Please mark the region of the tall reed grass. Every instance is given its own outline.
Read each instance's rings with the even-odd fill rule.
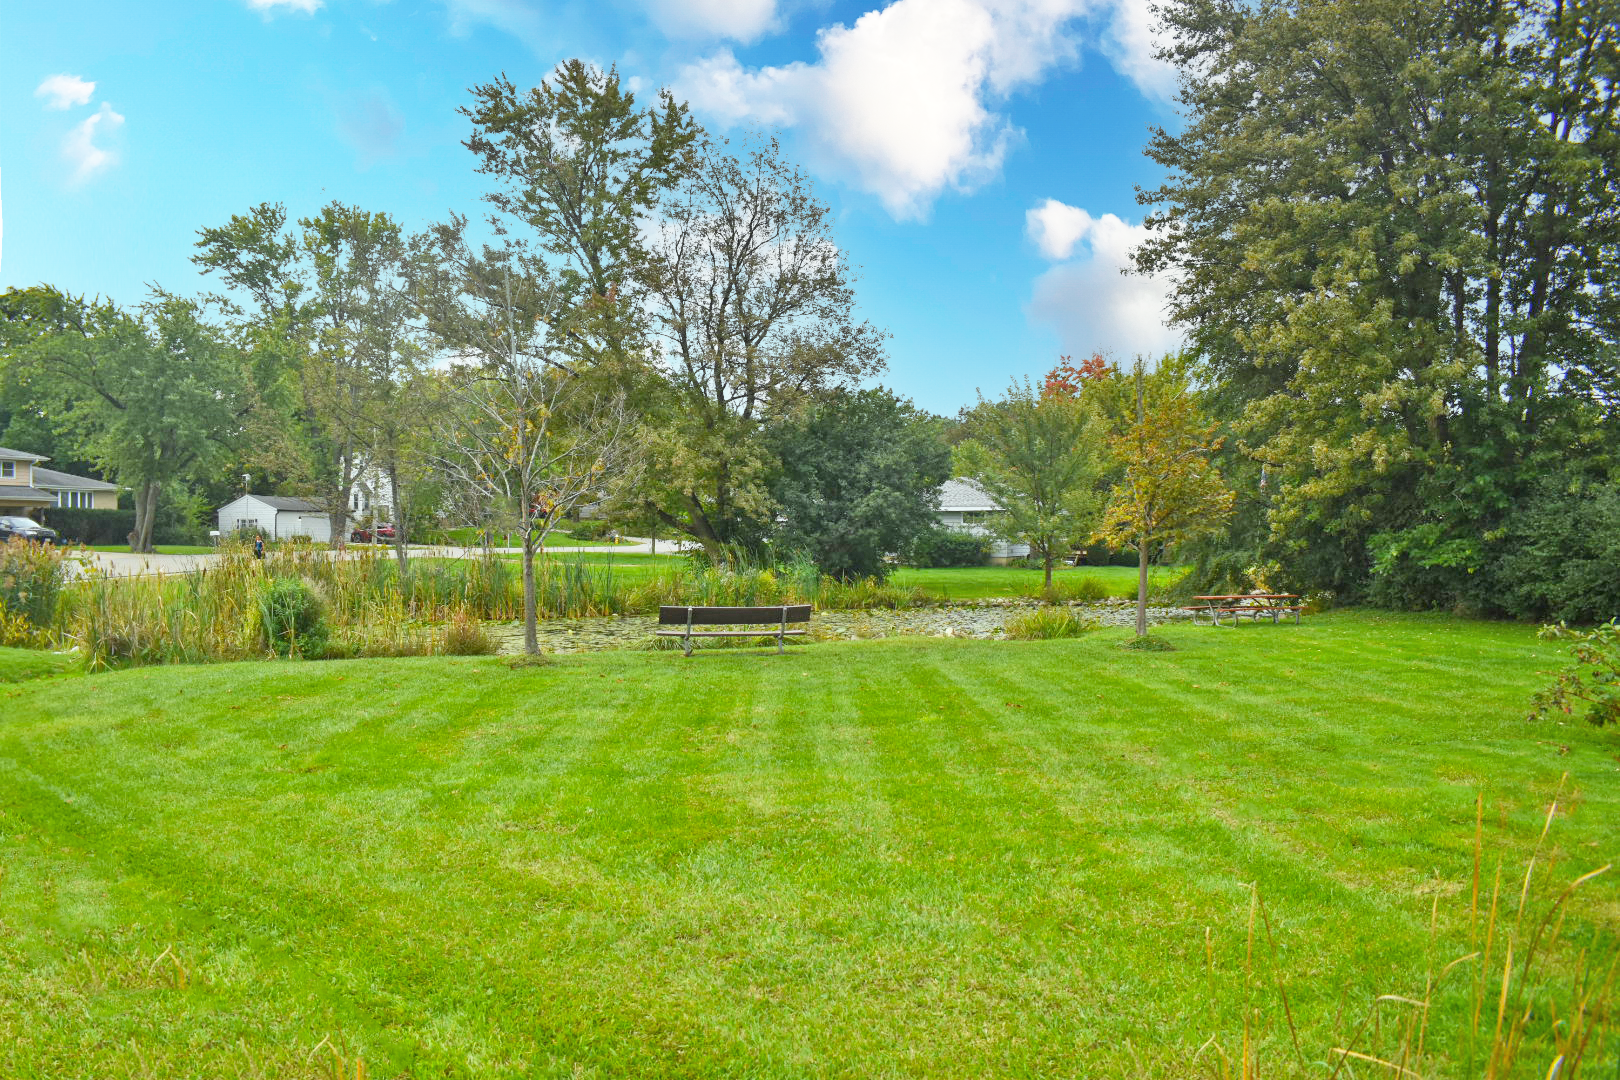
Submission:
[[[1331,1018],[1307,1016],[1299,1004],[1312,987],[1289,979],[1280,958],[1279,935],[1258,886],[1251,886],[1246,936],[1237,970],[1222,970],[1214,935],[1206,929],[1204,949],[1212,1013],[1223,1003],[1238,1014],[1234,1028],[1211,1035],[1188,1063],[1187,1075],[1232,1080],[1285,1077],[1507,1080],[1570,1080],[1620,1076],[1616,1029],[1616,978],[1620,971],[1620,930],[1612,922],[1612,903],[1577,912],[1583,888],[1612,870],[1610,864],[1556,876],[1557,860],[1546,845],[1563,793],[1563,781],[1546,811],[1542,831],[1522,871],[1486,866],[1484,794],[1477,796],[1471,883],[1436,883],[1427,914],[1428,944],[1407,979],[1359,1005],[1342,1000]],[[1442,906],[1441,896],[1449,891],[1457,900]]]
[[[390,553],[364,550],[342,559],[306,545],[274,547],[258,560],[247,546],[227,545],[211,567],[188,574],[114,578],[93,576],[63,589],[49,624],[55,638],[77,646],[91,667],[248,659],[295,651],[274,646],[282,629],[267,628],[266,583],[294,582],[318,599],[328,634],[322,655],[415,655],[478,646],[465,624],[482,621],[513,621],[522,617],[521,565],[507,558],[417,559],[402,573]],[[842,583],[820,576],[812,566],[796,564],[784,569],[676,564],[660,567],[650,576],[627,576],[610,564],[556,557],[537,563],[538,608],[543,618],[655,613],[660,604],[757,605],[810,602],[824,609],[904,608],[929,602],[925,592],[873,580]]]

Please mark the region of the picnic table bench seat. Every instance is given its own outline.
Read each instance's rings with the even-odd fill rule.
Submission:
[[[1252,594],[1197,596],[1192,599],[1201,602],[1189,606],[1195,625],[1201,615],[1209,616],[1213,625],[1221,625],[1221,614],[1231,614],[1231,625],[1235,628],[1243,615],[1250,615],[1256,622],[1263,616],[1269,616],[1275,625],[1283,614],[1293,614],[1297,626],[1303,609],[1303,598],[1295,594]]]
[[[677,637],[682,639],[684,654],[689,657],[692,651],[692,639],[704,637],[775,637],[779,655],[788,636],[802,636],[809,632],[805,629],[789,629],[789,624],[808,624],[812,613],[812,604],[749,606],[731,606],[666,605],[659,608],[659,625],[681,628],[655,630],[655,636]],[[742,626],[769,627],[764,629],[699,630],[695,627]]]

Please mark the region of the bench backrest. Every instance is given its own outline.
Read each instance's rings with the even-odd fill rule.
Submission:
[[[796,623],[810,622],[812,608],[810,604],[756,607],[660,606],[658,623],[662,625],[738,625]]]

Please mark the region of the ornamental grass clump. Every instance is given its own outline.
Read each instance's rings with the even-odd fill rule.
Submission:
[[[1075,579],[1056,579],[1051,586],[1037,589],[1027,594],[1036,598],[1047,604],[1080,603],[1091,603],[1107,599],[1110,593],[1106,584],[1098,578],[1086,576]]]
[[[309,582],[298,578],[272,578],[264,581],[259,593],[261,644],[278,656],[289,657],[319,658],[324,656],[330,632],[326,602]]]
[[[1012,640],[1043,640],[1076,638],[1097,629],[1097,623],[1065,608],[1041,607],[1009,619],[1005,626],[1005,636]]]
[[[54,623],[58,601],[68,575],[68,565],[63,549],[14,537],[0,545],[0,608],[10,617],[23,619],[36,631],[47,631]]]

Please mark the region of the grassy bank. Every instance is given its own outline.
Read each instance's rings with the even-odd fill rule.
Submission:
[[[1560,887],[1620,854],[1620,776],[1615,735],[1581,725],[1527,727],[1524,700],[1557,653],[1520,626],[1337,612],[1294,627],[1166,628],[1179,652],[1125,654],[1114,631],[1059,642],[892,641],[702,655],[600,654],[518,671],[491,660],[428,659],[146,669],[18,685],[0,735],[0,1076],[354,1076],[362,1059],[369,1076],[1194,1076],[1225,1054],[1234,1073],[1247,1030],[1266,1076],[1330,1076],[1338,1047],[1395,1056],[1418,1009],[1386,1000],[1377,1025],[1361,1026],[1378,994],[1430,1001],[1416,1076],[1484,1076],[1508,940],[1515,944],[1506,1026],[1532,1005],[1520,1055],[1495,1076],[1545,1076],[1579,950],[1606,964],[1620,917],[1620,888],[1603,876],[1577,889],[1520,984],[1525,946]],[[1560,783],[1563,791],[1518,916],[1523,876]],[[1481,893],[1471,918],[1477,799],[1483,794]],[[1429,991],[1425,983],[1452,959],[1489,948]],[[1355,1060],[1340,1076],[1396,1075]],[[1250,937],[1253,882],[1266,905]]]
[[[891,581],[902,588],[918,588],[942,600],[958,601],[1035,595],[1043,589],[1044,577],[1042,570],[1022,567],[937,568],[900,568],[891,575]],[[1054,571],[1054,586],[1060,590],[1086,580],[1100,582],[1108,595],[1135,597],[1139,572],[1134,568],[1108,566],[1060,567]],[[1185,567],[1150,567],[1150,589],[1165,588],[1175,583],[1185,571]]]

